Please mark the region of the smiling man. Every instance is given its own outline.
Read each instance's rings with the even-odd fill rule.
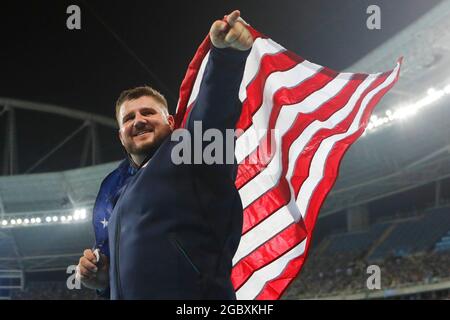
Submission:
[[[160,93],[150,87],[138,87],[133,89],[127,90],[121,93],[116,103],[116,116],[119,126],[119,139],[132,160],[134,165],[138,166],[143,163],[145,159],[151,157],[154,151],[156,151],[165,138],[169,136],[174,128],[174,121],[173,116],[169,115],[167,101]]]
[[[150,87],[140,87],[122,92],[116,103],[116,115],[119,126],[119,139],[130,157],[104,180],[94,208],[94,225],[98,255],[90,249],[86,249],[78,265],[80,278],[85,286],[100,290],[114,299],[236,299],[231,279],[232,259],[238,247],[242,229],[242,204],[235,185],[236,163],[205,165],[176,164],[171,160],[172,151],[177,142],[170,139],[174,126],[174,118],[168,114],[167,103],[163,96]],[[240,11],[234,11],[223,20],[214,21],[210,31],[210,37],[213,44],[198,95],[185,127],[191,134],[195,135],[194,122],[201,121],[204,129],[214,128],[224,133],[228,128],[233,130],[242,110],[238,95],[246,60],[253,43],[252,36],[244,24],[239,21]]]

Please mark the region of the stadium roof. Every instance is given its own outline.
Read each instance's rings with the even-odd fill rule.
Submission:
[[[448,164],[450,153],[450,129],[449,122],[450,116],[449,99],[447,94],[439,100],[428,105],[416,115],[397,121],[359,139],[344,158],[341,168],[340,175],[334,188],[324,205],[321,216],[355,205],[363,203],[447,177],[450,175],[450,168]],[[431,94],[430,89],[440,90],[450,85],[450,1],[443,1],[407,28],[370,53],[347,70],[365,70],[369,72],[383,71],[392,68],[395,60],[403,55],[404,60],[399,81],[393,89],[382,100],[373,114],[383,115],[387,109],[394,110],[398,108],[411,108],[414,103]]]

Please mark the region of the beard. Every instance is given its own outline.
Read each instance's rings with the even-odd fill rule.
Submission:
[[[132,140],[124,146],[127,153],[132,154],[144,156],[148,156],[153,154],[159,147],[162,143],[170,134],[170,132],[157,134],[156,132],[153,132],[151,138],[148,138],[144,141],[137,141]]]

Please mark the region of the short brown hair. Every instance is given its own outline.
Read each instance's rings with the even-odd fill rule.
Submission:
[[[122,91],[117,100],[115,106],[115,112],[117,121],[119,122],[119,111],[121,106],[125,101],[137,99],[143,96],[148,96],[152,97],[162,104],[166,109],[168,113],[168,104],[166,99],[161,93],[149,86],[141,86]]]

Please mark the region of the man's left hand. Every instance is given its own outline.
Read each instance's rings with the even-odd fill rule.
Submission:
[[[218,20],[213,23],[210,30],[210,38],[213,45],[218,48],[232,48],[238,50],[244,51],[250,49],[253,44],[253,38],[250,32],[245,25],[245,24],[237,20],[240,16],[240,12],[236,10],[226,16],[224,20]]]

